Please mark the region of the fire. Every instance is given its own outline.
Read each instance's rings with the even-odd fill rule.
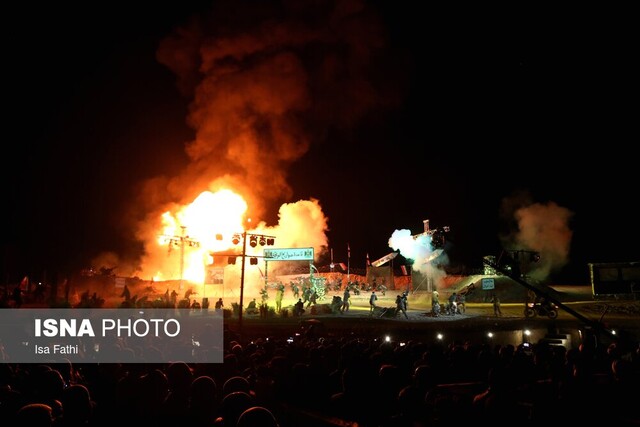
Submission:
[[[281,205],[278,212],[278,223],[269,225],[261,221],[251,221],[246,216],[249,209],[248,204],[240,194],[228,189],[223,189],[215,192],[203,191],[192,202],[185,205],[174,205],[158,211],[141,224],[139,236],[144,245],[144,254],[132,275],[145,280],[152,279],[157,282],[183,280],[184,290],[193,289],[198,295],[210,297],[212,293],[229,292],[237,294],[242,272],[241,263],[243,251],[242,237],[234,244],[233,237],[240,234],[273,236],[277,248],[314,247],[316,256],[321,256],[327,249],[327,219],[318,200],[301,200]],[[276,280],[281,263],[270,264],[268,270],[262,258],[264,247],[260,244],[253,248],[245,241],[245,257],[256,257],[260,260],[258,265],[246,263],[244,274],[245,295],[259,296],[267,280]],[[218,274],[220,267],[224,271],[222,287],[216,286],[208,280],[215,280],[209,275]],[[235,256],[238,262],[229,264],[229,259]],[[169,284],[165,289],[176,287]]]
[[[163,264],[162,269],[153,275],[156,280],[181,278],[188,281],[202,283],[205,275],[204,265],[211,263],[210,253],[228,250],[232,250],[231,238],[233,234],[244,232],[243,219],[247,209],[247,204],[241,196],[228,189],[224,189],[216,192],[204,191],[191,203],[182,207],[173,213],[168,211],[162,214],[162,226],[157,239],[157,246],[168,247],[169,255]]]
[[[227,249],[230,238],[225,241],[216,240],[216,234],[229,235],[243,231],[243,218],[247,208],[247,204],[241,196],[230,190],[223,189],[215,193],[207,191],[203,192],[190,204],[184,207],[174,215],[167,212],[163,215],[164,227],[162,234],[167,235],[177,235],[181,232],[180,228],[185,227],[189,236],[197,240],[201,247],[209,251],[217,251]]]

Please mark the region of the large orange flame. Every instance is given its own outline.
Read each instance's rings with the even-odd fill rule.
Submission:
[[[229,189],[223,189],[215,192],[204,191],[189,204],[175,207],[162,214],[156,230],[145,245],[145,255],[137,275],[142,279],[158,281],[181,280],[200,293],[211,296],[217,292],[211,287],[205,288],[207,270],[213,266],[224,271],[224,288],[237,290],[240,283],[240,262],[243,249],[243,240],[234,242],[233,237],[243,233],[273,236],[275,240],[275,247],[284,248],[313,247],[317,258],[327,249],[327,221],[317,200],[304,200],[282,205],[279,211],[279,225],[268,226],[263,222],[251,223],[246,216],[248,205],[242,196]],[[249,295],[256,295],[266,282],[266,266],[262,260],[258,265],[245,264],[245,283]],[[260,257],[265,249],[260,245],[252,248],[247,242],[244,253],[248,257]],[[228,258],[233,255],[240,256],[238,264],[228,264]],[[269,279],[276,280],[274,272],[276,266],[269,266]]]
[[[244,232],[243,223],[247,205],[242,197],[230,190],[224,189],[213,193],[209,191],[202,192],[193,202],[183,207],[174,213],[166,212],[162,215],[162,229],[158,234],[157,245],[169,245],[169,255],[161,270],[154,273],[154,280],[181,278],[188,281],[202,283],[204,280],[205,270],[204,266],[211,263],[210,253],[233,249],[231,239],[234,233],[240,233]],[[183,277],[176,277],[176,266]]]

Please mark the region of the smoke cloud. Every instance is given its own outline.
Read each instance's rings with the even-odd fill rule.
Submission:
[[[553,273],[558,271],[568,263],[569,259],[570,246],[573,233],[569,226],[573,213],[568,209],[553,202],[541,203],[533,203],[528,195],[524,194],[519,195],[503,200],[503,214],[509,219],[510,230],[501,237],[504,247],[513,250],[521,250],[537,252],[540,256],[539,261],[533,262],[529,259],[520,259],[524,264],[525,271],[529,277],[541,281],[547,280]]]
[[[244,216],[260,220],[280,205],[278,225],[258,224],[249,230],[277,235],[277,247],[315,247],[317,257],[327,250],[328,221],[317,199],[288,203],[294,193],[288,175],[291,166],[308,152],[312,144],[321,144],[331,128],[347,132],[368,114],[398,105],[403,95],[398,86],[402,81],[400,62],[389,59],[384,28],[377,12],[360,0],[338,2],[322,1],[295,2],[260,2],[230,1],[216,2],[209,15],[196,16],[164,39],[157,50],[157,60],[175,73],[179,90],[190,102],[187,123],[194,131],[194,138],[185,144],[186,166],[140,184],[135,205],[127,216],[135,220],[135,238],[142,243],[144,253],[134,274],[146,279],[162,270],[162,277],[180,277],[178,250],[168,254],[166,245],[158,245],[158,231],[166,229],[168,213],[174,223],[177,235],[184,208],[205,192],[215,193],[227,189],[242,196],[248,206]],[[201,241],[212,236],[216,229],[195,231],[190,225],[188,235]],[[129,266],[129,262],[110,258],[112,263]],[[215,222],[215,210],[211,210],[211,224]],[[167,256],[173,257],[174,263],[167,263]],[[202,265],[202,260],[193,260],[193,264]]]
[[[394,250],[399,251],[405,258],[413,260],[412,269],[421,273],[427,277],[427,279],[433,281],[434,286],[438,289],[442,287],[442,279],[447,275],[442,267],[448,263],[448,259],[443,250],[434,248],[432,238],[429,234],[423,233],[413,236],[410,230],[404,229],[399,230],[395,230],[389,240],[389,246]]]
[[[185,144],[190,166],[175,177],[149,182],[145,187],[145,194],[161,193],[162,199],[180,202],[192,199],[204,189],[214,191],[227,186],[244,196],[254,217],[262,217],[271,202],[290,199],[292,191],[287,174],[290,166],[306,154],[313,143],[321,143],[328,127],[349,128],[371,110],[397,104],[397,88],[389,89],[390,76],[375,76],[371,69],[378,69],[385,52],[384,32],[377,15],[360,1],[335,2],[250,2],[220,2],[208,16],[195,17],[190,23],[178,29],[160,44],[157,59],[174,72],[181,91],[192,99],[187,122],[195,131],[195,139]]]

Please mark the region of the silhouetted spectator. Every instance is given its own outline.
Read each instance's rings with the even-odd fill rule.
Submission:
[[[368,365],[364,364],[359,365],[353,364],[342,371],[341,380],[342,390],[332,395],[329,403],[327,412],[331,415],[336,416],[344,420],[355,421],[365,426],[373,425],[374,421],[379,417],[377,411],[372,410],[371,403],[375,398],[377,392],[376,373]]]
[[[251,395],[251,387],[249,381],[245,378],[241,376],[234,376],[225,381],[223,388],[223,397],[228,395],[234,392],[244,392]]]
[[[198,376],[192,383],[190,387],[189,410],[189,415],[187,425],[200,426],[211,426],[215,421],[219,407],[218,404],[218,392],[216,382],[209,376]]]
[[[509,374],[508,369],[503,367],[495,367],[490,370],[488,378],[488,387],[482,392],[473,397],[472,405],[479,419],[484,421],[489,424],[495,424],[496,420],[512,420],[517,419],[517,403],[515,385],[512,378]]]
[[[61,374],[56,370],[51,369],[48,365],[41,365],[41,371],[36,373],[34,378],[36,387],[35,392],[35,398],[38,403],[43,403],[50,407],[52,411],[52,415],[55,419],[62,414],[62,407],[61,402],[65,384]]]
[[[244,392],[233,392],[223,398],[221,406],[221,415],[215,421],[213,426],[235,427],[240,416],[244,411],[254,406],[254,399],[248,394]]]
[[[89,391],[84,385],[75,384],[70,386],[63,391],[62,398],[62,410],[61,425],[68,426],[85,426],[90,424],[94,411],[95,402],[92,401]],[[60,421],[56,421],[57,426]]]
[[[193,380],[193,374],[191,368],[184,362],[173,362],[167,367],[166,372],[169,388],[169,392],[163,403],[162,410],[164,416],[164,420],[178,422],[187,416],[189,407],[190,387]]]
[[[16,415],[16,426],[35,427],[49,427],[53,425],[52,408],[46,404],[36,403],[24,405]]]
[[[254,406],[244,411],[240,416],[236,425],[236,427],[280,427],[274,415],[269,409],[258,406]]]
[[[150,425],[156,424],[163,420],[164,412],[158,408],[162,408],[169,392],[169,381],[165,373],[159,369],[154,369],[149,372],[142,374],[134,386],[137,390],[131,398],[137,400],[137,404],[133,406],[132,410],[136,416],[146,418]]]

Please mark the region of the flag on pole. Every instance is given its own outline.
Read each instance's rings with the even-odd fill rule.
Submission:
[[[350,280],[350,246],[348,242],[347,246],[348,250],[347,271],[347,282],[351,281]]]

